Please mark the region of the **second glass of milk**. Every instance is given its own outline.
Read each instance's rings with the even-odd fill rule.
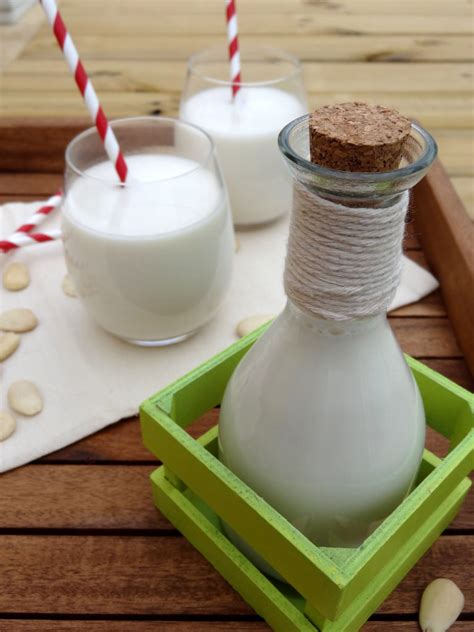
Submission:
[[[213,142],[203,130],[175,119],[150,117],[113,121],[112,126],[125,156],[129,171],[126,184],[120,184],[113,166],[107,158],[95,128],[83,132],[70,143],[66,152],[65,194],[62,224],[66,263],[80,297],[90,316],[105,330],[124,340],[145,346],[164,345],[183,340],[207,323],[216,312],[230,284],[234,250],[233,230],[227,195],[216,159]]]
[[[307,112],[306,96],[303,84],[301,66],[298,59],[286,53],[266,47],[241,46],[242,84],[234,97],[229,79],[229,61],[226,47],[212,49],[195,54],[189,59],[187,78],[180,105],[180,117],[205,129],[212,137],[215,143],[229,193],[234,223],[240,226],[266,223],[289,211],[291,207],[292,187],[290,176],[278,150],[277,140],[280,129],[290,121]]]

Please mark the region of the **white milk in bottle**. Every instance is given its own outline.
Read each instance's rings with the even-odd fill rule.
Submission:
[[[279,131],[285,124],[307,112],[302,100],[294,94],[275,87],[243,85],[234,97],[229,86],[220,86],[203,90],[181,101],[180,117],[205,129],[213,137],[229,193],[234,223],[238,225],[260,224],[274,219],[291,209],[291,180],[278,149],[277,140]]]
[[[194,160],[173,154],[173,149],[160,148],[160,153],[147,153],[127,156],[130,178],[126,186],[120,186],[112,164],[107,161],[89,167],[68,187],[63,207],[63,227],[66,262],[79,294],[89,313],[100,326],[121,338],[146,345],[173,341],[185,337],[205,324],[215,313],[229,285],[233,258],[233,229],[225,191],[216,174]]]

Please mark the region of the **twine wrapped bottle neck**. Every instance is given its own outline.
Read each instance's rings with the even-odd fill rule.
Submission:
[[[318,317],[339,321],[362,318],[386,312],[394,296],[400,280],[402,265],[402,244],[409,197],[408,192],[403,192],[392,206],[382,207],[347,206],[324,199],[295,180],[292,215],[284,277],[285,290],[289,299],[303,311]]]

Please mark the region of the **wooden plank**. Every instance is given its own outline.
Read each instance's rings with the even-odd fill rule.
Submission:
[[[411,317],[415,316],[422,317],[433,317],[446,316],[446,310],[442,300],[440,290],[436,290],[416,303],[404,306],[392,311],[389,316],[394,317],[398,316],[403,317]],[[408,251],[410,258],[414,258],[413,254],[418,254],[422,255],[422,251]]]
[[[0,534],[3,529],[95,530],[127,530],[174,531],[174,527],[153,506],[149,476],[156,466],[152,465],[87,465],[32,465],[5,473],[0,479]],[[461,512],[449,528],[460,530],[474,529],[474,494],[470,494]],[[445,453],[446,449],[442,440],[429,433],[428,442],[431,449],[435,446]]]
[[[143,445],[141,440],[140,427],[137,416],[133,418],[121,421],[85,438],[80,441],[41,458],[41,463],[55,463],[59,462],[82,463],[121,462],[146,462],[158,465],[156,459]]]
[[[0,171],[19,171],[18,166],[22,164],[21,171],[43,171],[47,173],[55,172],[62,173],[64,166],[64,154],[66,143],[81,131],[91,124],[85,119],[64,120],[45,126],[42,122],[35,119],[24,121],[20,125],[18,119],[11,119],[3,122],[0,128],[0,145],[3,149],[0,156]],[[22,184],[22,191],[27,192],[26,187]],[[45,146],[45,136],[47,132],[47,146]],[[58,188],[55,185],[53,192]],[[15,180],[18,182],[18,175]]]
[[[249,12],[239,10],[239,27],[242,33],[253,34],[290,34],[294,35],[309,34],[313,35],[334,34],[384,35],[388,34],[417,35],[470,35],[471,29],[469,14],[452,14],[447,11],[441,15],[432,15],[431,10],[426,8],[420,13],[407,17],[401,9],[388,16],[385,9],[379,12],[378,7],[384,3],[379,3],[373,12],[367,11],[363,14],[327,13],[317,10],[322,3],[318,2],[316,11],[306,5],[304,9],[287,12],[268,10],[268,4],[257,10]],[[143,19],[143,10],[139,10],[136,3],[121,3],[120,12],[117,11],[113,2],[104,2],[92,21],[89,13],[81,4],[64,11],[64,17],[73,33],[92,31],[106,34],[113,24],[114,33],[126,35],[132,32],[159,36],[172,33],[190,36],[212,34],[222,34],[224,26],[223,10],[217,10],[211,13],[201,12],[168,13],[163,11],[159,2],[146,4],[147,20]]]
[[[121,466],[41,465],[31,465],[5,473],[0,479],[0,529],[127,529],[174,530],[173,526],[154,509],[149,476],[156,466]]]
[[[165,632],[265,632],[270,630],[269,626],[263,622],[257,621],[231,621],[227,622],[205,621],[165,621],[161,620],[145,621],[87,620],[87,622],[78,620],[74,621],[56,620],[21,620],[17,619],[10,621],[0,618],[2,632],[75,632],[87,630],[87,632],[130,632],[131,628],[135,632]],[[361,628],[361,632],[419,632],[419,627],[417,621],[370,621]],[[466,621],[459,621],[450,627],[450,632],[472,632],[472,622]]]
[[[442,36],[396,35],[370,35],[362,38],[358,35],[321,35],[316,38],[312,35],[265,34],[261,35],[248,35],[243,32],[240,38],[241,50],[258,45],[272,46],[296,55],[303,61],[427,62],[469,62],[473,56],[470,37],[461,35]],[[106,60],[185,60],[197,51],[212,47],[224,46],[226,39],[224,29],[218,34],[189,36],[189,34],[162,34],[158,40],[154,34],[132,33],[116,34],[113,23],[107,34],[94,29],[79,33],[75,39],[83,59]],[[58,59],[57,45],[48,27],[44,26],[22,55],[22,59]]]
[[[468,536],[458,536],[454,537],[441,537],[429,550],[384,603],[378,612],[394,614],[404,612],[417,613],[421,591],[430,581],[437,577],[447,577],[453,580],[461,589],[465,596],[464,614],[472,612],[474,608],[474,576],[472,572],[472,565],[474,561],[474,548],[472,544],[472,539]]]
[[[411,93],[422,94],[435,92],[439,95],[463,92],[470,95],[472,86],[472,65],[468,63],[453,63],[440,62],[425,64],[421,63],[399,64],[387,62],[374,63],[369,66],[363,62],[344,63],[311,61],[304,64],[304,76],[306,89],[310,92],[367,92],[378,91],[390,94]],[[140,91],[155,92],[162,90],[178,92],[182,89],[186,71],[186,62],[182,60],[119,60],[115,59],[103,60],[87,59],[87,66],[97,91],[102,94],[106,92]],[[64,61],[57,53],[54,58],[42,60],[22,58],[8,69],[3,79],[7,94],[4,99],[6,108],[10,99],[9,91],[37,92],[45,96],[64,91],[74,93],[76,89]],[[51,82],[45,86],[43,78],[48,78]],[[20,78],[28,83],[18,84]]]
[[[384,104],[395,108],[407,116],[418,119],[426,126],[434,130],[441,128],[463,129],[472,127],[473,95],[469,93],[438,94],[433,92],[423,94],[409,93],[389,93],[380,91],[340,90],[325,90],[315,88],[309,91],[308,100],[309,109],[327,103],[333,103],[353,100]],[[45,118],[53,116],[60,118],[73,117],[84,117],[84,106],[71,84],[69,91],[65,86],[63,91],[56,88],[56,79],[48,78],[41,82],[49,81],[51,92],[45,93],[30,87],[30,77],[15,77],[9,77],[9,82],[17,82],[19,86],[18,90],[9,90],[8,97],[4,99],[0,119],[19,116]],[[168,89],[162,83],[158,88],[132,83],[130,89],[122,87],[114,91],[100,90],[102,101],[110,118],[119,118],[134,115],[147,115],[160,113],[166,115],[177,115],[181,88],[176,90]],[[184,86],[184,74],[182,80]]]
[[[399,0],[395,3],[382,3],[378,0],[358,0],[357,4],[350,0],[340,0],[336,3],[301,0],[239,0],[239,14],[262,13],[270,9],[277,13],[293,13],[299,10],[303,10],[309,13],[326,13],[330,14],[339,13],[346,15],[370,15],[377,14],[381,16],[402,15],[426,15],[426,0]],[[176,14],[181,15],[214,13],[219,14],[222,10],[222,0],[207,0],[198,4],[193,0],[156,0],[152,5],[158,5],[162,14]],[[470,0],[451,0],[448,6],[444,0],[430,0],[430,15],[442,16],[459,15],[470,17],[472,10]],[[76,0],[62,0],[61,6],[66,16],[84,16],[85,7],[94,7],[96,0],[83,0],[78,7]],[[138,13],[150,10],[150,0],[134,0],[134,7]],[[103,5],[105,9],[114,12],[114,6],[106,1]]]
[[[450,176],[474,176],[474,135],[473,130],[445,129],[439,129],[434,133],[435,139],[438,145],[440,160],[445,165]],[[447,188],[442,184],[445,179],[441,177],[441,172],[437,169],[432,169],[429,173],[431,182],[438,181],[441,188]]]
[[[419,632],[420,628],[416,621],[393,621],[380,620],[376,621],[370,621],[361,628],[361,632]],[[472,621],[458,621],[449,628],[451,632],[472,632]]]
[[[50,195],[63,185],[63,162],[59,167],[57,173],[0,173],[0,193],[5,198],[10,195],[11,197],[23,196],[29,197],[34,196],[37,200]],[[4,129],[0,123],[0,138],[5,139]],[[35,145],[34,133],[32,133],[32,145]],[[63,155],[63,150],[60,150],[59,154]]]
[[[17,116],[27,118],[34,116],[38,118],[62,118],[79,117],[84,115],[84,107],[79,96],[73,92],[68,93],[51,91],[50,94],[22,91],[8,94],[8,99],[4,98],[0,115],[0,119],[4,117],[8,118]],[[132,89],[106,94],[101,90],[101,102],[110,119],[141,115],[148,115],[161,113],[171,115],[177,112],[179,103],[179,94],[161,90],[157,91],[140,91],[136,92]]]
[[[468,390],[473,391],[474,389],[474,377],[470,372],[464,360],[448,359],[423,359],[423,362],[430,367]]]
[[[441,284],[442,291],[450,319],[471,370],[474,374],[474,329],[472,325],[474,321],[474,226],[465,212],[461,202],[449,180],[445,175],[441,164],[438,160],[427,177],[418,186],[415,192],[415,197],[417,209],[416,222],[419,228],[424,251]]]
[[[91,620],[84,621],[78,620],[74,621],[56,620],[18,620],[8,621],[0,617],[0,629],[4,632],[129,632],[158,632],[189,632],[267,632],[271,630],[266,623],[258,621],[227,621],[223,622],[215,621],[168,621],[164,620],[144,621],[137,620],[127,621],[105,620],[101,621]],[[399,628],[384,627],[382,632],[398,632]],[[465,628],[459,627],[458,632],[465,632]],[[368,626],[366,632],[374,632]],[[457,628],[453,627],[451,631],[456,632]],[[411,628],[407,628],[407,632],[411,631]]]
[[[85,632],[130,632],[131,628],[135,632],[165,632],[265,632],[270,630],[269,626],[263,622],[257,621],[231,621],[227,622],[205,621],[165,621],[161,620],[147,621],[134,620],[130,621],[105,620],[101,621],[93,620],[81,621],[51,620],[21,620],[17,619],[10,621],[0,619],[2,632]],[[361,628],[361,632],[419,632],[419,627],[416,621],[382,621],[378,620],[369,622]],[[472,622],[466,621],[460,621],[450,627],[450,632],[472,632]]]
[[[63,536],[25,536],[3,535],[0,539],[2,550],[2,572],[0,576],[0,613],[98,613],[107,614],[225,615],[230,616],[253,614],[251,610],[198,552],[183,537]],[[465,613],[472,613],[474,606],[474,577],[470,570],[474,561],[469,536],[452,536],[440,538],[381,607],[380,613],[416,614],[421,591],[433,577],[444,576],[452,578],[464,592],[466,599]]]
[[[423,358],[462,357],[462,354],[458,346],[448,320],[440,318],[403,318],[395,317],[390,319],[390,323],[401,347],[408,354],[416,357]]]

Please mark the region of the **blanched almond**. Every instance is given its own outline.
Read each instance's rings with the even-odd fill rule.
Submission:
[[[15,291],[24,289],[29,285],[30,281],[29,271],[25,264],[17,262],[9,265],[5,270],[3,276],[3,284],[6,290]]]
[[[262,325],[266,323],[274,317],[273,315],[263,314],[261,315],[255,315],[244,319],[238,323],[236,330],[237,335],[241,337],[245,336],[253,331]]]
[[[62,284],[62,288],[64,292],[67,296],[73,297],[77,297],[77,292],[73,281],[69,274],[67,274],[64,278]]]
[[[0,442],[5,440],[12,435],[16,428],[16,422],[13,416],[7,411],[0,411]]]
[[[38,322],[36,317],[31,310],[24,308],[17,308],[6,311],[0,314],[0,330],[20,333],[29,331],[35,328]]]
[[[27,416],[32,416],[37,414],[43,409],[43,402],[39,390],[35,384],[25,379],[12,383],[8,390],[8,402],[11,408],[17,412]]]
[[[425,632],[444,632],[449,629],[461,613],[464,606],[464,595],[455,583],[449,579],[443,578],[438,578],[431,582],[426,588],[421,599],[419,615],[419,621],[421,629]]]
[[[0,334],[0,363],[4,360],[14,353],[14,352],[18,347],[20,343],[20,337],[17,333],[9,332],[4,334]]]

